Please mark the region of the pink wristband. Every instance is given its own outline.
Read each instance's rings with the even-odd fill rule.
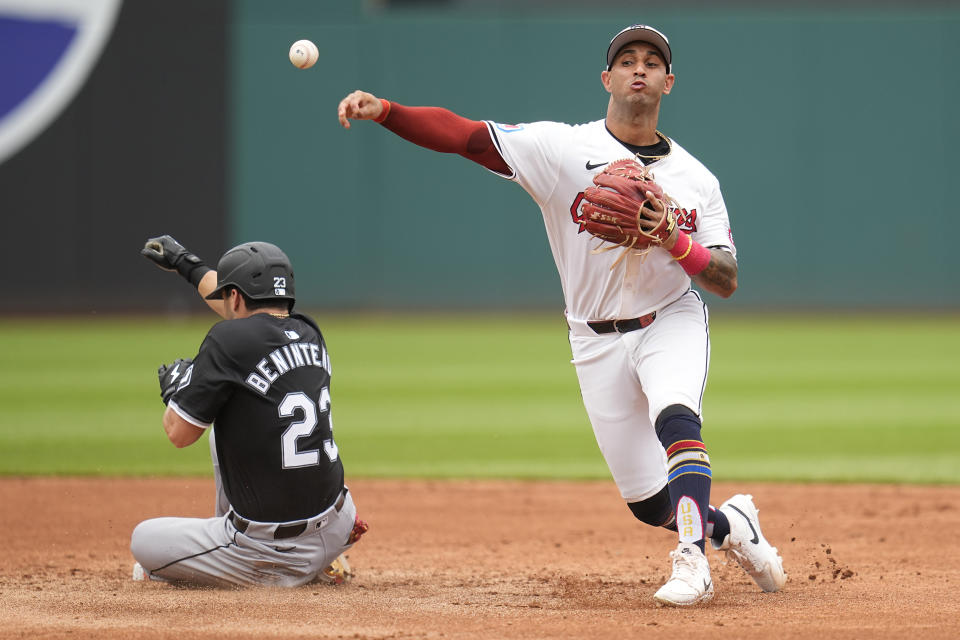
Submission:
[[[372,121],[376,123],[383,123],[389,114],[391,106],[389,101],[381,98],[380,101],[382,105],[382,111],[380,115]]]
[[[709,262],[711,257],[710,250],[696,242],[689,235],[682,231],[680,231],[674,247],[668,251],[680,265],[688,275],[696,275],[705,269]]]

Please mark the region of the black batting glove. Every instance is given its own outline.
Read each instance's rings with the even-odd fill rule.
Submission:
[[[206,273],[212,270],[198,257],[189,251],[168,234],[158,237],[148,239],[141,251],[141,255],[143,255],[161,268],[170,271],[175,271],[196,287]]]
[[[161,397],[164,404],[167,405],[171,397],[180,387],[189,384],[193,363],[192,359],[186,358],[176,360],[170,365],[163,364],[158,369],[158,375],[161,392]]]

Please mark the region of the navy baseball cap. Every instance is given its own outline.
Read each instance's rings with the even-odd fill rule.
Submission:
[[[620,31],[611,41],[607,51],[607,70],[610,70],[613,60],[622,48],[631,42],[640,41],[650,43],[659,50],[667,66],[667,73],[672,73],[672,54],[668,39],[663,33],[648,25],[634,24]]]

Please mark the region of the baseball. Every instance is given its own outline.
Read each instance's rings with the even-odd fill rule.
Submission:
[[[310,40],[303,39],[295,42],[291,47],[289,51],[289,59],[294,66],[301,69],[306,69],[311,67],[317,62],[319,55],[319,51],[316,45]]]

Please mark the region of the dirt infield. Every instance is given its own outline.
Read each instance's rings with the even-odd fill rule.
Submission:
[[[0,570],[0,638],[365,638],[664,638],[668,637],[751,638],[960,638],[960,558],[954,538],[960,528],[960,488],[751,484],[746,486],[715,485],[714,495],[721,499],[736,489],[754,493],[766,536],[781,549],[790,578],[782,593],[762,594],[736,564],[724,565],[721,554],[710,553],[717,593],[712,603],[693,609],[656,608],[651,596],[668,574],[672,535],[638,524],[620,501],[611,482],[445,482],[358,480],[350,484],[360,510],[372,529],[349,555],[358,577],[346,586],[315,585],[296,589],[201,590],[130,580],[129,534],[139,520],[160,515],[206,516],[213,509],[211,479],[137,479],[9,478],[0,480],[0,519],[5,533]]]

